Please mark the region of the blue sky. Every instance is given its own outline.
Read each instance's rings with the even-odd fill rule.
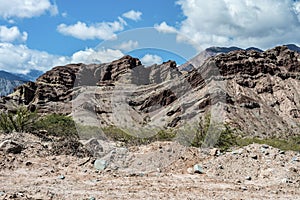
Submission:
[[[238,46],[244,48],[254,46],[264,49],[271,48],[277,45],[291,43],[300,44],[300,2],[293,0],[241,0],[237,1],[221,0],[210,1],[198,0],[154,0],[150,1],[142,0],[54,0],[0,0],[0,69],[20,73],[26,73],[31,69],[36,69],[44,71],[48,70],[54,66],[77,62],[91,63],[95,62],[100,63],[109,62],[126,54],[139,57],[145,65],[162,62],[173,58],[179,65],[206,48],[212,46]]]

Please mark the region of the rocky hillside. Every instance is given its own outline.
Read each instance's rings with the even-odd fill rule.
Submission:
[[[4,96],[9,94],[12,93],[14,88],[27,82],[27,80],[23,78],[18,76],[4,71],[0,71],[0,96]]]
[[[299,94],[300,54],[284,46],[280,46],[264,52],[252,50],[238,50],[208,58],[203,64],[191,60],[191,64],[197,68],[187,73],[179,72],[175,62],[171,61],[145,68],[138,59],[127,56],[110,63],[85,65],[86,64],[72,64],[65,66],[59,66],[54,68],[38,78],[36,82],[31,82],[18,87],[14,93],[1,99],[0,108],[5,109],[11,109],[11,105],[22,102],[33,110],[37,109],[39,113],[57,113],[72,114],[76,121],[84,124],[100,126],[114,125],[145,137],[156,129],[171,127],[179,129],[184,128],[184,137],[189,134],[187,128],[193,132],[191,127],[196,126],[202,117],[211,115],[211,131],[216,125],[227,124],[236,128],[241,134],[264,137],[275,136],[288,137],[299,133],[300,126],[300,98]]]
[[[251,50],[259,52],[263,52],[264,51],[260,49],[255,47],[251,47],[244,49],[238,47],[232,46],[234,47],[210,47],[206,49],[197,55],[188,62],[183,64],[184,65],[179,66],[179,69],[182,71],[191,71],[191,70],[200,66],[209,58],[220,54],[227,54],[227,53],[235,51],[240,50],[250,51]],[[284,45],[284,46],[293,51],[300,53],[300,47],[294,44],[286,44],[288,45]],[[196,65],[194,66],[190,63],[196,63]]]
[[[191,71],[191,70],[200,66],[209,58],[223,53],[226,54],[230,52],[240,50],[244,50],[248,51],[253,50],[260,52],[262,52],[262,50],[254,47],[250,47],[246,49],[244,49],[237,47],[234,46],[230,47],[210,47],[206,49],[197,55],[189,61],[178,67],[182,71]],[[196,64],[198,65],[194,66],[190,63],[198,63]]]

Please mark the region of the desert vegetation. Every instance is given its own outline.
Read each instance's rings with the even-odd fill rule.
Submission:
[[[94,137],[101,139],[109,139],[115,141],[121,142],[124,146],[141,145],[149,144],[155,141],[170,141],[175,140],[178,133],[177,129],[165,129],[158,131],[154,136],[142,138],[135,136],[127,132],[116,126],[109,126],[102,128],[91,126],[77,125],[72,118],[73,117],[56,114],[51,114],[44,116],[40,116],[35,112],[31,112],[25,107],[17,107],[14,111],[8,112],[2,112],[0,115],[0,132],[6,134],[14,132],[29,132],[44,137],[54,136],[55,137],[67,139],[74,144],[74,141],[78,141],[79,138],[83,139],[87,139]],[[195,129],[192,141],[186,141],[184,143],[194,147],[216,147],[222,151],[226,151],[233,147],[239,147],[246,146],[253,143],[265,144],[284,150],[300,151],[300,137],[296,136],[286,140],[274,137],[265,139],[256,137],[240,137],[236,135],[237,130],[233,128],[228,124],[216,124],[212,123],[210,113],[201,118]]]

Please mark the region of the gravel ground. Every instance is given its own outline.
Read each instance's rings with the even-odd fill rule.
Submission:
[[[51,142],[46,142],[30,134],[0,135],[0,199],[300,199],[300,153],[290,151],[284,152],[266,145],[254,144],[219,155],[217,149],[209,150],[185,147],[175,142],[156,142],[149,145],[126,148],[114,143],[106,141],[98,141],[98,158],[85,156],[66,155],[53,155],[48,151],[53,147]],[[97,170],[94,165],[96,159],[105,161],[105,170]],[[198,164],[201,169],[201,173],[194,173],[194,167]],[[21,143],[22,149],[15,148]]]

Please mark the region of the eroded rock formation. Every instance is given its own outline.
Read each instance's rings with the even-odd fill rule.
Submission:
[[[145,68],[138,59],[127,56],[110,63],[100,64],[74,64],[56,67],[42,75],[35,83],[31,82],[16,88],[14,93],[2,99],[0,104],[2,109],[9,109],[12,104],[24,104],[41,113],[55,113],[72,114],[79,122],[102,126],[123,124],[140,126],[149,125],[163,127],[180,127],[185,124],[196,124],[201,117],[210,114],[216,123],[228,123],[240,130],[240,134],[247,134],[264,137],[271,136],[278,136],[287,137],[292,135],[299,134],[300,120],[300,97],[299,93],[300,79],[300,54],[284,46],[280,46],[263,52],[252,50],[238,50],[208,58],[203,64],[191,63],[198,68],[184,74],[178,70],[175,62],[171,61]]]

